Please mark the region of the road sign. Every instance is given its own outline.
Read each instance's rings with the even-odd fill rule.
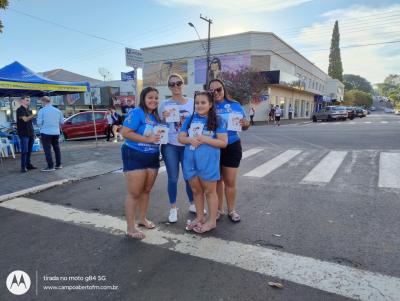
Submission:
[[[135,68],[142,68],[143,66],[143,59],[142,52],[139,50],[137,50],[129,48],[125,48],[126,64],[128,66]]]
[[[132,71],[128,72],[121,72],[121,81],[124,81],[135,80],[135,71]]]

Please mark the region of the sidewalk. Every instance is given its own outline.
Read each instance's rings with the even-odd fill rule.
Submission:
[[[301,125],[305,124],[312,123],[312,120],[309,118],[298,118],[294,119],[290,119],[292,120],[286,119],[281,119],[280,121],[280,125]],[[269,123],[269,124],[265,121],[255,121],[254,124],[255,122],[254,126],[265,125],[272,125],[270,126],[276,125],[272,122]]]
[[[12,193],[52,182],[58,182],[60,183],[77,180],[107,173],[120,169],[122,165],[120,149],[122,143],[105,143],[104,140],[99,140],[97,148],[94,140],[85,140],[81,141],[71,141],[60,143],[63,169],[57,170],[53,172],[43,172],[39,170],[47,165],[43,151],[32,153],[31,162],[39,169],[21,173],[20,170],[20,156],[17,154],[16,159],[10,158],[3,158],[3,164],[0,164],[0,199],[6,195]]]

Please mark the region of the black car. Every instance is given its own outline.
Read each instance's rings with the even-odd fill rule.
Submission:
[[[348,113],[348,117],[351,121],[352,120],[357,116],[356,113],[356,109],[355,107],[347,106],[346,109]]]

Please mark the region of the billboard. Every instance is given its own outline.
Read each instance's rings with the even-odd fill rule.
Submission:
[[[210,67],[209,80],[217,78],[222,79],[222,72],[235,72],[243,68],[250,67],[250,54],[233,54],[229,55],[214,56],[210,58]],[[195,59],[195,84],[204,84],[206,80],[207,61],[206,58]]]
[[[167,85],[168,76],[171,74],[176,73],[182,76],[186,85],[187,83],[187,69],[188,67],[187,60],[177,60],[175,61],[165,61],[154,63],[145,63],[143,73],[143,83],[144,87],[149,86],[154,86]]]

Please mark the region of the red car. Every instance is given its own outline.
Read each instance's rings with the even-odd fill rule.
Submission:
[[[90,138],[95,137],[95,133],[93,119],[93,112],[91,111],[77,113],[66,119],[61,127],[62,132],[65,140],[69,139],[82,138]],[[107,111],[94,111],[94,116],[96,125],[97,137],[106,136],[108,123],[107,122]]]

